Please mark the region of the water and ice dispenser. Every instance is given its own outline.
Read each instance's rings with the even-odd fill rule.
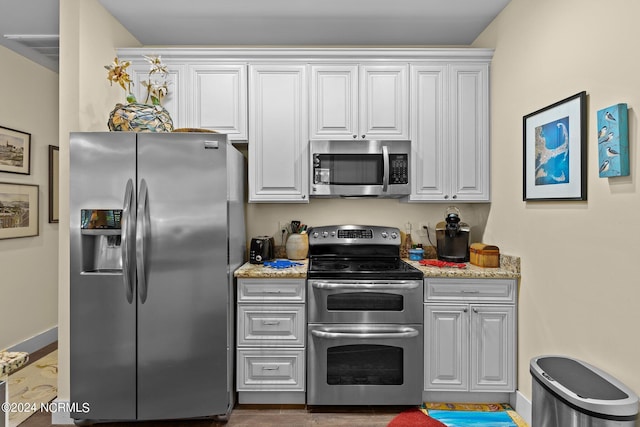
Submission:
[[[121,225],[122,209],[82,209],[80,213],[81,214],[82,258],[82,272],[108,272],[118,273],[122,271],[121,232]]]

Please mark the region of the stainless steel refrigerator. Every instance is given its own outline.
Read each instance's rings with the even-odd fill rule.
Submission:
[[[72,133],[70,139],[70,322],[71,401],[77,410],[71,414],[78,424],[90,420],[155,420],[214,416],[225,419],[233,405],[233,271],[243,263],[246,245],[244,215],[244,162],[242,154],[228,143],[225,135],[204,133],[151,133],[103,132],[97,133]]]

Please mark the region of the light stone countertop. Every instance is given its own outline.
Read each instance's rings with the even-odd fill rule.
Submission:
[[[465,268],[421,266],[418,261],[404,260],[422,271],[426,277],[478,278],[520,278],[520,258],[501,254],[500,259],[500,268],[485,268],[474,266],[467,262]],[[306,278],[307,270],[308,260],[301,260],[302,266],[298,266],[282,269],[277,269],[264,266],[260,264],[254,264],[246,263],[234,272],[234,276],[238,278]]]
[[[240,267],[234,272],[234,276],[238,278],[306,278],[307,274],[308,259],[303,260],[292,261],[301,263],[304,265],[280,269],[266,267],[261,264],[256,264],[246,263]]]

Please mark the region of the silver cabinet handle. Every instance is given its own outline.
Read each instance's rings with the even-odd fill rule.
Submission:
[[[123,272],[123,279],[127,301],[131,304],[133,301],[133,296],[136,276],[135,273],[135,260],[134,258],[135,252],[130,245],[135,243],[136,212],[132,207],[134,203],[135,192],[134,192],[132,179],[129,179],[126,184],[122,215],[121,232],[121,252]]]
[[[351,339],[386,339],[411,338],[419,336],[419,331],[413,328],[406,327],[397,329],[383,330],[369,329],[365,327],[360,331],[356,328],[354,328],[342,331],[338,329],[322,330],[311,330],[311,334],[319,338],[330,339],[340,339],[344,338]]]
[[[273,371],[280,370],[280,368],[279,366],[273,367],[269,367],[263,366],[262,369],[264,371]]]
[[[333,290],[338,290],[342,289],[351,290],[364,290],[368,289],[381,290],[400,290],[415,289],[423,285],[421,281],[402,281],[397,283],[379,282],[374,282],[342,283],[320,282],[312,282],[311,286],[316,289]]]
[[[147,246],[150,235],[150,216],[148,206],[148,188],[145,180],[143,178],[140,183],[140,189],[138,199],[138,206],[136,222],[136,257],[138,288],[138,295],[142,304],[146,301],[148,292],[148,285],[147,281],[148,273],[148,260],[149,254]]]
[[[466,294],[477,294],[481,292],[478,290],[461,290],[461,293]]]
[[[276,321],[271,321],[263,320],[262,323],[264,325],[268,325],[266,326],[273,325],[279,325],[280,323],[280,321],[274,320]]]

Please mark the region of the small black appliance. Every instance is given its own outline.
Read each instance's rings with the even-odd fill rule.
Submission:
[[[251,239],[250,247],[249,260],[250,264],[261,264],[265,261],[269,261],[275,259],[274,252],[275,245],[274,244],[274,238],[269,236],[259,236]]]
[[[468,224],[461,222],[459,210],[455,207],[449,207],[446,212],[445,221],[440,222],[436,225],[437,255],[438,259],[444,261],[460,263],[469,261],[469,236],[470,228]]]

